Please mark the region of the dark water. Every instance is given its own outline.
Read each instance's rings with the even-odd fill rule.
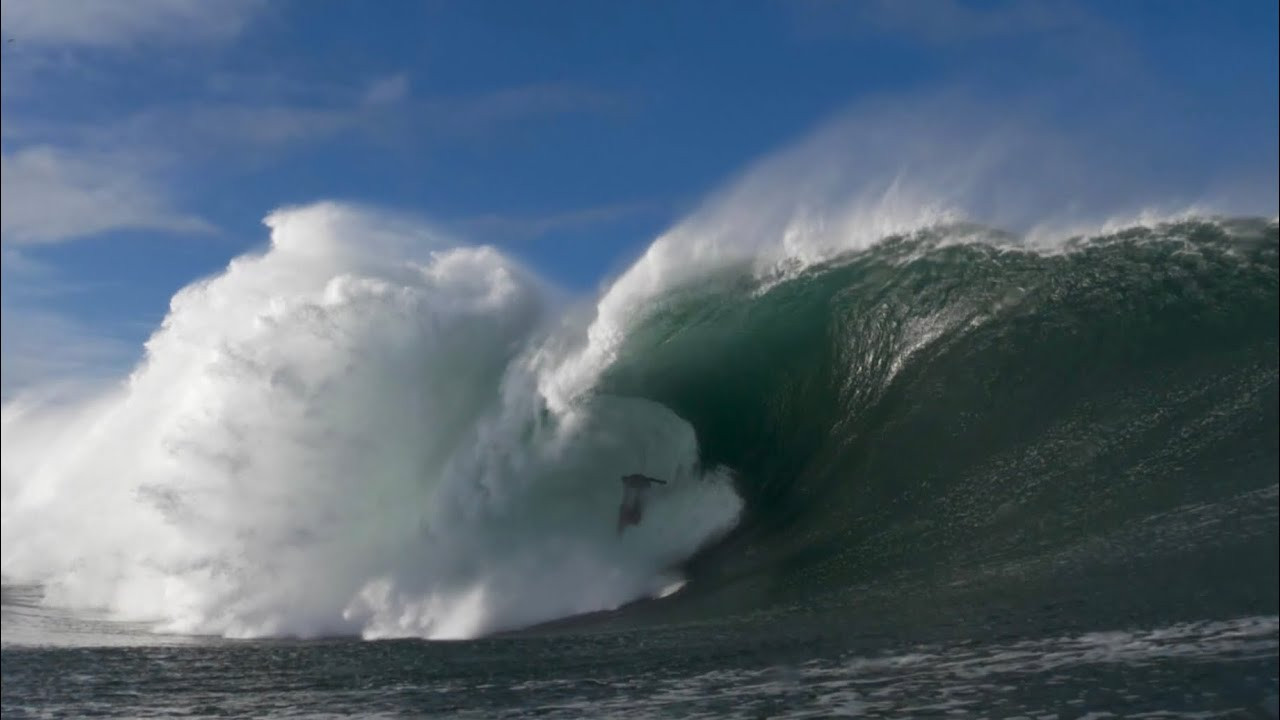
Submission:
[[[736,533],[689,562],[687,588],[674,597],[498,637],[461,643],[324,641],[241,642],[172,638],[40,607],[37,588],[4,590],[3,716],[146,716],[759,717],[791,716],[1276,717],[1280,614],[1280,419],[1278,230],[1272,221],[1185,222],[1081,241],[1058,253],[1030,253],[992,242],[957,242],[964,228],[888,240],[871,251],[764,286],[729,273],[668,297],[631,337],[601,391],[662,402],[696,427],[704,464],[732,467],[748,509]]]

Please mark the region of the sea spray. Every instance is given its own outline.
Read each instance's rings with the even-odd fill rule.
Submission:
[[[21,399],[4,409],[4,572],[7,580],[41,582],[51,603],[107,609],[116,617],[153,621],[166,631],[236,636],[352,634],[462,637],[617,605],[670,588],[675,564],[733,523],[739,503],[726,479],[700,471],[692,429],[664,408],[638,400],[582,397],[571,413],[551,414],[533,392],[533,357],[543,358],[555,294],[526,270],[490,248],[453,247],[425,228],[350,207],[324,204],[273,213],[271,247],[234,260],[225,272],[180,291],[164,324],[148,342],[146,358],[124,385],[78,407],[29,408]],[[660,473],[673,480],[654,524],[619,541],[611,532],[621,473],[639,470]]]

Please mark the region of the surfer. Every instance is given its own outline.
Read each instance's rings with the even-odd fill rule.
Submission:
[[[624,490],[619,512],[617,531],[619,536],[627,525],[636,525],[642,520],[644,496],[653,483],[666,485],[666,481],[653,478],[640,474],[632,474],[621,477],[624,486]]]

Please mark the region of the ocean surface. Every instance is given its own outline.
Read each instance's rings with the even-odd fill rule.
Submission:
[[[735,252],[665,236],[588,306],[565,297],[495,250],[402,241],[420,231],[330,205],[274,214],[271,246],[182,291],[128,381],[89,396],[15,399],[4,406],[3,717],[780,717],[1277,718],[1280,689],[1280,305],[1276,220],[1200,216],[1123,224],[1046,242],[980,225],[930,222],[852,244]],[[639,526],[616,532],[621,476],[635,471],[659,477]]]

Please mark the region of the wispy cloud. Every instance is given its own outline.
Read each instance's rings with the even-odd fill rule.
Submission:
[[[906,33],[927,41],[942,44],[997,38],[1094,29],[1097,25],[1094,19],[1075,5],[1041,0],[1029,0],[981,5],[968,4],[955,0],[876,0],[852,5],[859,19],[879,30]]]
[[[548,116],[568,114],[604,114],[623,111],[630,105],[630,99],[623,94],[586,87],[555,83],[526,85],[501,89],[469,96],[433,99],[424,105],[425,112],[455,129],[470,128],[489,128],[509,121],[538,116]]]
[[[118,67],[99,73],[99,52],[131,58],[130,49],[147,46],[201,43],[228,40],[239,34],[263,5],[262,0],[5,0],[0,6],[0,21],[5,37],[3,137],[6,145],[2,157],[4,182],[0,196],[0,238],[6,246],[54,243],[125,229],[190,233],[211,231],[211,225],[199,216],[177,209],[165,185],[175,176],[170,165],[159,160],[175,154],[146,136],[129,142],[100,129],[113,124],[109,117],[91,116],[82,111],[49,116],[47,108],[58,106],[61,97],[83,102],[120,71]],[[96,114],[111,104],[90,104]],[[5,260],[11,266],[16,255]]]
[[[2,187],[0,194],[0,239],[3,243],[3,387],[6,398],[15,389],[71,378],[110,377],[137,359],[137,347],[77,318],[67,294],[93,278],[65,276],[42,263],[56,256],[46,246],[128,229],[187,235],[215,230],[209,221],[186,205],[206,172],[230,175],[281,162],[286,153],[314,152],[358,142],[399,152],[429,153],[431,148],[470,142],[486,145],[536,121],[551,122],[560,116],[625,113],[632,99],[613,91],[562,83],[534,83],[444,95],[417,86],[409,73],[392,68],[366,75],[297,72],[298,67],[246,74],[242,58],[232,58],[230,44],[265,7],[257,0],[3,0],[4,45]],[[539,215],[471,218],[464,227],[483,238],[515,240],[604,225],[640,211],[636,206],[610,206]]]
[[[4,303],[16,301],[20,304],[36,304],[57,298],[62,298],[101,287],[106,282],[72,282],[48,262],[31,256],[27,246],[5,244],[0,250],[0,273],[3,289],[0,293]]]
[[[1054,0],[997,0],[993,2],[972,2],[965,0],[868,0],[850,3],[831,0],[813,0],[793,5],[800,28],[816,35],[873,35],[877,37],[895,37],[942,51],[965,51],[952,56],[967,65],[986,62],[982,50],[994,46],[1017,46],[1026,63],[1051,57],[1059,67],[1080,69],[1097,78],[1112,75],[1128,76],[1140,65],[1124,35],[1080,4]],[[1008,61],[1002,57],[997,63]]]
[[[577,209],[546,214],[509,215],[503,214],[487,214],[464,219],[453,224],[466,236],[489,242],[510,242],[535,239],[560,232],[578,231],[594,227],[604,226],[654,210],[654,205],[647,203],[624,203]]]
[[[363,96],[363,104],[367,106],[378,106],[392,104],[402,101],[408,97],[410,88],[408,76],[403,73],[393,75],[376,79],[370,83]]]
[[[1024,0],[977,4],[960,0],[868,0],[852,3],[829,0],[814,0],[796,5],[799,18],[807,28],[833,32],[869,32],[905,35],[929,43],[941,45],[1002,38],[1023,37],[1098,29],[1099,24],[1095,18],[1076,5],[1052,0]]]
[[[32,256],[27,247],[6,245],[0,253],[0,399],[6,403],[18,396],[32,392],[47,400],[67,392],[73,394],[119,380],[143,353],[139,335],[146,330],[115,321],[106,326],[77,319],[68,309],[79,304],[72,296],[100,289],[102,281],[71,278],[54,266]]]
[[[59,242],[120,229],[142,229],[189,233],[211,231],[211,225],[199,217],[176,210],[163,190],[147,176],[138,160],[122,154],[77,154],[49,146],[35,146],[0,155],[0,172],[4,175],[0,188],[0,238],[6,244],[30,244]]]
[[[364,138],[383,144],[395,140],[402,149],[407,145],[491,136],[520,123],[572,114],[605,114],[622,111],[630,102],[626,95],[577,86],[535,84],[456,96],[412,97],[408,75],[394,74],[345,89],[341,94],[326,86],[320,98],[299,97],[287,102],[232,97],[155,105],[112,119],[93,123],[57,121],[43,118],[5,117],[5,136],[8,141],[72,148],[146,148],[156,155],[179,156],[188,163],[212,157],[223,165],[247,154],[256,162],[271,152],[316,145],[340,137]]]
[[[631,101],[623,94],[586,87],[562,84],[532,84],[454,96],[411,97],[409,76],[400,74],[373,79],[364,89],[353,89],[340,102],[302,103],[287,106],[259,105],[216,105],[187,108],[184,116],[141,116],[133,120],[146,136],[167,126],[184,137],[204,137],[219,141],[242,141],[260,147],[326,139],[347,132],[383,141],[393,138],[405,142],[437,142],[499,133],[511,126],[537,119],[579,114],[606,114],[623,111]]]
[[[264,4],[259,0],[66,0],[5,0],[0,6],[0,23],[6,36],[25,46],[71,46],[115,48],[147,43],[186,43],[194,41],[222,40],[239,34],[250,18]]]
[[[221,154],[227,151],[243,150],[256,152],[329,139],[343,132],[357,128],[366,119],[358,107],[226,103],[163,107],[142,111],[113,126],[98,129],[101,143],[138,144],[149,138],[151,142],[181,151],[183,155],[196,156],[202,151]]]
[[[6,401],[25,389],[69,383],[101,382],[121,377],[141,354],[139,347],[101,333],[60,313],[34,308],[13,309],[7,306],[0,307],[0,396]]]
[[[813,0],[791,4],[797,29],[811,38],[872,37],[878,42],[897,41],[930,51],[920,57],[940,59],[952,81],[967,85],[976,77],[1022,85],[1024,91],[1039,93],[1048,85],[1065,98],[1070,83],[1080,92],[1119,91],[1122,98],[1136,86],[1146,86],[1144,61],[1121,30],[1081,4],[1056,0],[867,0],[860,2],[838,2],[834,0]]]

